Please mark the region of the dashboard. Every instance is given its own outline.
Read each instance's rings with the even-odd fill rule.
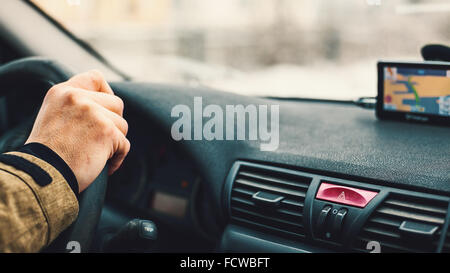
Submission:
[[[132,147],[126,159],[120,169],[109,179],[105,202],[110,211],[118,212],[128,220],[133,216],[137,218],[149,219],[157,223],[163,231],[159,238],[164,246],[160,251],[173,251],[174,245],[178,252],[180,248],[187,247],[184,251],[203,251],[211,249],[211,237],[205,230],[205,222],[201,214],[204,210],[199,203],[203,200],[202,195],[204,194],[202,174],[189,156],[180,145],[160,132],[159,128],[153,124],[142,128],[142,124],[146,121],[132,109],[125,114],[130,126],[128,137],[132,143]],[[112,228],[102,227],[110,232],[114,232],[118,227]],[[192,247],[192,239],[197,243]]]
[[[160,223],[173,240],[173,244],[166,244],[179,251],[272,252],[310,252],[365,251],[368,243],[372,241],[381,242],[383,248],[393,252],[412,251],[448,251],[449,237],[447,230],[450,214],[448,208],[450,192],[450,128],[377,120],[373,112],[358,108],[348,103],[274,100],[248,97],[202,88],[193,88],[132,82],[111,84],[116,93],[125,100],[127,119],[130,123],[130,139],[133,146],[124,166],[111,180],[107,198],[107,207],[124,212],[131,217],[142,216]],[[204,104],[231,105],[244,104],[280,105],[280,142],[277,151],[261,151],[258,141],[174,141],[169,134],[174,120],[171,116],[171,109],[178,104],[193,105],[193,97],[202,96]],[[331,200],[324,200],[317,196],[322,184],[351,190],[347,194],[364,191],[377,195],[364,208]],[[405,244],[406,238],[414,237],[417,230],[410,228],[419,222],[424,223],[428,219],[435,219],[426,227],[434,230],[429,242],[418,247]],[[316,223],[328,206],[331,212],[344,213],[338,229],[332,229],[335,216],[325,216],[322,231]],[[261,197],[275,196],[284,200],[276,209],[267,207],[254,196]],[[276,183],[284,179],[292,187],[300,187],[298,200],[279,193],[286,192],[285,186]],[[254,187],[247,185],[236,190],[237,180],[247,179]],[[241,172],[242,166],[252,166],[253,177]],[[348,238],[360,238],[358,246],[345,244]],[[189,249],[189,246],[203,244],[201,249]],[[389,233],[392,237],[382,237]]]
[[[188,159],[184,157],[182,153],[177,150],[174,144],[160,139],[154,139],[159,136],[152,136],[147,140],[139,141],[135,139],[137,149],[130,152],[127,162],[124,165],[122,170],[112,177],[109,186],[108,197],[115,201],[131,206],[150,213],[159,213],[179,219],[185,218],[189,212],[189,203],[193,194],[195,193],[194,189],[198,188],[201,178],[195,168]]]

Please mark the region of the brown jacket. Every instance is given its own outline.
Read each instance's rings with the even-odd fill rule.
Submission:
[[[35,252],[39,251],[53,240],[76,219],[78,212],[78,202],[74,192],[59,171],[47,162],[39,158],[32,155],[20,152],[11,152],[10,154],[23,158],[36,165],[49,174],[51,178],[51,183],[43,186],[38,184],[27,172],[4,163],[0,162],[0,252]]]

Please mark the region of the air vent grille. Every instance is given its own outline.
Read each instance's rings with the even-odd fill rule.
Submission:
[[[254,229],[295,239],[299,239],[305,237],[305,232],[303,222],[303,208],[307,190],[312,180],[311,177],[297,175],[289,172],[284,172],[279,169],[269,169],[245,165],[241,165],[235,178],[231,193],[230,207],[232,220],[240,224],[250,226]],[[282,197],[281,201],[275,206],[266,207],[257,202],[253,197],[257,192]]]
[[[356,241],[355,250],[366,251],[365,247],[369,241],[376,241],[380,243],[382,252],[432,252],[436,251],[442,228],[444,224],[447,212],[448,202],[439,200],[398,194],[391,194],[376,210],[371,216],[363,228]],[[415,223],[419,223],[439,227],[433,236],[423,237],[410,237],[399,228],[404,221]]]

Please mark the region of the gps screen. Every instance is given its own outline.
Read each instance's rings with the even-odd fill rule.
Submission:
[[[395,111],[419,113],[426,114],[444,116],[450,116],[450,70],[446,70],[415,68],[408,68],[388,66],[384,68],[384,98],[383,109],[389,111]]]

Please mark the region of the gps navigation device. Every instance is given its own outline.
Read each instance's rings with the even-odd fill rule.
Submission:
[[[376,110],[377,117],[381,119],[393,119],[446,125],[450,125],[450,63],[440,62],[423,62],[417,63],[395,62],[378,62],[378,92]]]

